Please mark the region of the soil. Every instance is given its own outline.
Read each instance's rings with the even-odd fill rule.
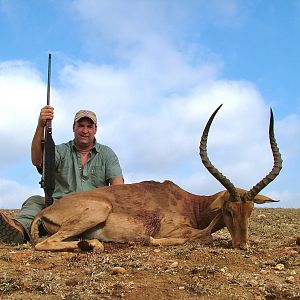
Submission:
[[[230,237],[226,228],[214,234],[214,242],[210,245],[201,245],[198,240],[181,246],[161,247],[150,247],[139,244],[106,244],[104,253],[86,252],[41,252],[33,250],[30,244],[16,246],[0,244],[0,299],[7,299],[133,299],[239,299],[300,299],[300,209],[283,209],[255,208],[251,218],[250,227],[250,239],[251,247],[245,251],[231,249]],[[4,211],[13,215],[17,211]]]

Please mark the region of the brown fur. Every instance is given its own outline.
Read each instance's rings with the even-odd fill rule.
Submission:
[[[57,251],[78,249],[82,244],[84,249],[91,248],[103,250],[103,246],[100,241],[121,243],[133,241],[142,241],[154,245],[177,245],[198,238],[204,242],[211,241],[211,233],[227,226],[232,238],[233,247],[245,249],[248,244],[248,222],[253,206],[253,201],[239,202],[231,202],[230,195],[227,190],[210,196],[198,196],[185,191],[170,181],[166,181],[162,183],[150,181],[145,182],[100,188],[84,192],[73,193],[64,197],[42,211],[35,218],[31,227],[31,237],[36,250],[44,250]],[[38,228],[41,221],[50,235],[45,239],[41,239]],[[263,196],[256,196],[254,201],[258,198],[260,203],[272,200]],[[86,239],[90,246],[85,243],[78,244],[79,239]],[[238,189],[239,194],[243,195],[246,191]]]

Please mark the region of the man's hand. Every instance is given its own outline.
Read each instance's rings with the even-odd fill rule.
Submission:
[[[32,164],[41,169],[43,156],[42,141],[44,138],[44,129],[47,120],[52,120],[54,116],[54,108],[48,105],[41,109],[40,115],[38,120],[38,124],[32,142],[31,153]]]
[[[40,115],[38,121],[38,127],[43,128],[45,127],[47,119],[48,120],[52,120],[54,116],[54,108],[48,105],[47,105],[41,109]]]
[[[118,176],[118,177],[113,178],[111,182],[111,185],[120,185],[124,184],[124,180],[123,177]]]

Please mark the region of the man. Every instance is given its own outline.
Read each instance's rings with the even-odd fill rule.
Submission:
[[[87,110],[81,110],[76,113],[73,124],[74,140],[55,146],[55,189],[53,195],[54,201],[69,193],[74,192],[88,190],[109,185],[118,185],[124,183],[122,172],[117,156],[109,147],[96,142],[95,135],[97,131],[97,119],[94,112]],[[29,198],[24,202],[18,215],[15,219],[11,219],[0,212],[0,242],[14,244],[20,244],[27,240],[31,223],[36,215],[44,208],[44,197],[36,195]],[[32,163],[41,172],[42,168],[43,156],[42,141],[44,137],[44,128],[47,120],[52,120],[55,112],[51,106],[45,106],[41,111],[39,116],[37,128],[32,141],[31,154]]]

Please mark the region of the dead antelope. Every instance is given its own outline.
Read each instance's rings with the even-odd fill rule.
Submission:
[[[182,189],[170,181],[166,181],[162,183],[151,181],[100,188],[88,191],[75,193],[65,196],[39,213],[33,221],[31,229],[31,238],[36,250],[58,251],[79,249],[96,249],[103,250],[103,244],[99,241],[122,243],[132,241],[146,241],[151,245],[178,245],[198,238],[203,241],[211,241],[212,233],[226,226],[232,238],[232,244],[234,248],[246,249],[248,245],[248,221],[254,206],[254,202],[260,204],[275,201],[265,196],[257,194],[274,180],[281,170],[282,164],[281,156],[274,136],[273,121],[273,114],[271,109],[269,132],[269,138],[274,160],[274,164],[270,173],[248,191],[237,188],[220,172],[211,163],[207,154],[207,138],[211,124],[221,105],[220,105],[211,116],[202,134],[200,145],[200,156],[205,167],[227,190],[208,196],[200,196],[192,194]],[[41,228],[47,233],[46,237],[42,237]]]

